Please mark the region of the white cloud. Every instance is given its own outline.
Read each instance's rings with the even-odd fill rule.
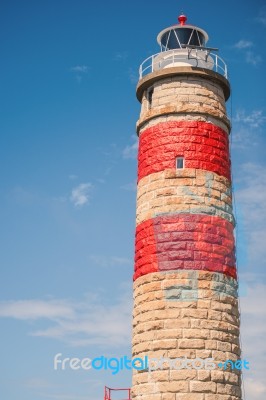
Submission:
[[[95,264],[102,267],[113,267],[123,265],[132,265],[133,263],[133,261],[127,258],[123,257],[111,256],[111,257],[99,255],[92,255],[90,256],[89,257],[90,261]]]
[[[253,66],[257,66],[258,64],[262,62],[262,58],[259,54],[255,54],[255,53],[251,51],[247,51],[245,57],[247,63],[253,65]]]
[[[9,317],[17,319],[28,320],[32,320],[44,318],[53,319],[59,317],[70,318],[73,311],[69,304],[65,302],[54,300],[42,301],[44,300],[20,300],[22,301],[8,302],[0,302],[0,317]]]
[[[7,317],[27,321],[35,321],[29,325],[36,328],[30,332],[31,336],[56,339],[64,342],[71,346],[86,346],[90,344],[104,347],[128,345],[130,341],[131,321],[131,288],[120,287],[121,291],[115,302],[114,297],[112,293],[113,304],[108,303],[107,305],[102,304],[101,300],[98,295],[92,296],[88,296],[79,302],[62,299],[46,300],[23,300],[3,302],[0,303],[0,317]],[[41,320],[41,326],[38,325]]]
[[[88,73],[89,69],[89,67],[85,65],[78,65],[76,66],[70,68],[70,69],[72,72],[81,73]]]
[[[70,180],[75,180],[79,177],[78,176],[74,174],[70,174],[69,177]]]
[[[244,372],[244,382],[245,392],[248,399],[265,400],[266,391],[265,378],[265,369],[264,369],[266,349],[266,343],[265,339],[266,333],[266,308],[262,306],[266,303],[266,285],[258,283],[249,284],[247,297],[241,298],[241,325],[242,347],[242,358],[250,362],[250,370]],[[257,281],[259,280],[257,276]]]
[[[257,19],[259,22],[265,26],[266,26],[266,6],[263,6],[260,10],[259,15]]]
[[[257,145],[257,141],[258,135],[261,131],[261,127],[262,128],[266,122],[266,117],[262,110],[254,110],[248,113],[244,110],[238,110],[233,118],[232,141],[232,146],[236,148],[245,148]]]
[[[125,184],[120,187],[122,189],[128,191],[136,191],[137,187],[137,183],[135,182],[131,182],[126,184]]]
[[[264,115],[262,110],[254,110],[247,114],[245,110],[238,110],[234,119],[234,122],[238,123],[245,124],[252,128],[258,128],[262,126],[263,126],[266,121],[266,116]]]
[[[92,186],[91,183],[81,183],[76,187],[72,189],[71,195],[70,199],[73,204],[77,207],[81,207],[88,203],[90,203],[89,202],[91,195]]]
[[[232,147],[235,148],[240,149],[244,149],[256,146],[257,144],[257,138],[255,132],[252,132],[251,129],[243,124],[240,123],[232,127],[233,128],[231,133],[232,137]]]
[[[123,51],[121,52],[117,52],[114,57],[115,60],[118,61],[125,61],[128,57],[128,53],[127,51]]]
[[[89,73],[90,68],[88,66],[84,65],[77,65],[70,68],[70,72],[73,72],[76,80],[79,85],[81,83],[84,76]]]
[[[129,68],[128,72],[128,76],[131,83],[135,85],[138,82],[139,78],[135,70],[136,69],[130,68]]]
[[[249,64],[253,66],[257,66],[262,60],[262,57],[254,51],[251,51],[251,49],[254,45],[252,41],[246,40],[241,40],[234,44],[233,47],[234,48],[241,51],[245,56],[245,61]]]
[[[28,379],[24,384],[24,386],[30,389],[42,389],[51,388],[51,386],[52,386],[50,382],[42,378],[30,378],[32,379]]]
[[[234,47],[241,50],[244,49],[245,49],[249,48],[253,46],[253,42],[252,42],[248,40],[240,40],[232,47]]]
[[[138,137],[134,135],[132,138],[134,141],[134,143],[130,145],[128,145],[123,149],[122,154],[123,158],[126,159],[134,159],[137,157],[138,147]]]
[[[245,381],[245,393],[248,399],[257,400],[262,399],[260,400],[265,400],[266,394],[266,386],[263,382],[253,378],[247,378]]]
[[[265,245],[266,241],[266,201],[266,167],[258,164],[250,163],[246,163],[241,166],[238,172],[238,180],[234,181],[239,183],[239,187],[235,194],[237,208],[242,216],[243,229],[246,237],[248,254],[250,258],[249,262],[259,268],[265,265],[266,255],[266,249]]]
[[[106,180],[102,178],[97,178],[96,181],[102,184],[105,184],[106,182]]]

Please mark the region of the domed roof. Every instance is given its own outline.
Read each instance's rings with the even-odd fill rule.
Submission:
[[[186,25],[187,17],[183,14],[181,14],[178,19],[179,20],[179,24],[174,25],[163,30],[158,34],[157,39],[158,44],[166,50],[182,48],[186,47],[186,45],[193,46],[205,47],[208,40],[208,34],[202,29],[192,25]]]

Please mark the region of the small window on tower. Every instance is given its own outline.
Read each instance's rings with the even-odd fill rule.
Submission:
[[[148,89],[147,92],[147,98],[149,106],[149,108],[151,107],[152,103],[152,101],[154,89],[153,87],[152,87]]]
[[[179,169],[183,169],[184,167],[184,157],[177,157],[176,160],[176,168]]]

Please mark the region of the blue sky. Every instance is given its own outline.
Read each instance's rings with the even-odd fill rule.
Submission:
[[[102,399],[103,385],[129,387],[132,374],[123,372],[114,377],[109,371],[53,371],[53,357],[57,353],[72,357],[119,356],[130,353],[132,280],[135,216],[136,148],[135,123],[138,118],[139,106],[135,94],[139,65],[147,57],[160,51],[155,39],[159,31],[174,23],[181,10],[187,14],[189,22],[205,29],[210,37],[209,46],[219,48],[219,54],[228,64],[232,93],[227,108],[233,124],[231,143],[237,222],[238,266],[243,293],[241,297],[243,353],[253,366],[245,377],[246,399],[265,400],[266,388],[264,377],[266,318],[266,245],[266,163],[265,150],[266,140],[265,63],[266,9],[264,1],[185,1],[150,2],[102,1],[2,1],[0,6],[1,156],[1,231],[0,329],[1,333],[0,394],[4,399],[37,400],[47,399],[64,400]]]

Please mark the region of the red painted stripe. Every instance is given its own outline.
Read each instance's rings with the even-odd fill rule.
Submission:
[[[228,134],[220,128],[210,123],[195,121],[174,121],[157,124],[143,131],[140,136],[138,160],[138,180],[150,174],[168,169],[175,168],[175,160],[177,156],[184,156],[185,160],[185,167],[190,168],[202,169],[214,172],[229,179],[231,174],[230,168],[229,145]]]
[[[200,270],[218,272],[236,278],[235,253],[235,247],[233,231],[233,225],[225,219],[218,217],[204,215],[182,214],[171,214],[173,215],[159,216],[139,224],[136,229],[135,260],[135,269],[134,280],[143,275],[153,272],[172,270],[185,269]]]

